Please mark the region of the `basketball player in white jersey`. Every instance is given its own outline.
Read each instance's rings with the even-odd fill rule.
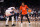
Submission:
[[[11,17],[12,19],[12,26],[15,26],[14,21],[14,13],[15,7],[9,7],[5,12],[7,21],[6,19],[6,26],[8,26],[8,24],[9,16],[13,16]]]

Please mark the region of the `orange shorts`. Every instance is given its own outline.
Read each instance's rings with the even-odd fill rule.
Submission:
[[[26,15],[28,13],[26,12],[22,12],[22,15]]]

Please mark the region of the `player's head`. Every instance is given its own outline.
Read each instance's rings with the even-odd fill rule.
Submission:
[[[22,4],[23,7],[25,5],[23,1]]]
[[[11,7],[12,10],[16,8],[15,7]]]

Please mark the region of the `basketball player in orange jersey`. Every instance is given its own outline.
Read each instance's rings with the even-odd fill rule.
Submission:
[[[30,25],[30,21],[28,17],[27,10],[28,9],[29,9],[27,5],[23,4],[25,3],[23,1],[22,4],[20,7],[20,13],[22,9],[21,21],[22,24],[23,16],[26,16],[28,20],[28,21]]]

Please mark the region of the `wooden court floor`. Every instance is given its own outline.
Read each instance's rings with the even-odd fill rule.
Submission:
[[[29,21],[23,21],[22,26],[23,27],[40,27],[40,21],[30,21],[30,25],[28,22]],[[12,25],[10,20],[8,24],[10,25],[8,27],[21,27],[21,24],[19,20],[17,23],[15,21],[16,26],[10,26]],[[0,21],[0,27],[6,27],[5,25],[5,21]]]

